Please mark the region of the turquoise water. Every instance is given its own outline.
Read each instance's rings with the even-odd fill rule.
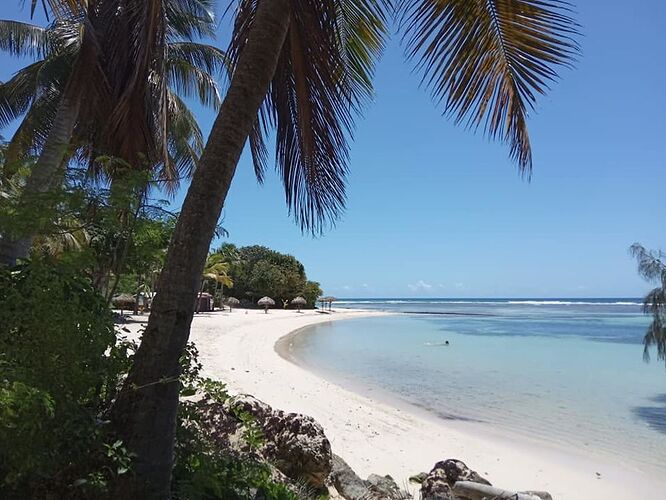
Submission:
[[[641,341],[649,319],[642,315],[638,301],[630,299],[600,299],[544,301],[524,300],[429,301],[376,299],[372,301],[340,301],[338,306],[370,308],[397,311],[401,315],[334,322],[315,326],[294,340],[293,354],[304,363],[343,384],[379,388],[425,409],[442,418],[487,423],[492,430],[603,455],[650,472],[666,471],[666,370],[662,362],[643,363]]]

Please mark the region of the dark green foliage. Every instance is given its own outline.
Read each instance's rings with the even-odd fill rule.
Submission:
[[[630,248],[630,252],[637,260],[639,273],[646,281],[656,285],[644,298],[643,311],[652,316],[652,321],[649,325],[643,341],[644,345],[644,361],[650,361],[650,348],[656,347],[658,359],[666,363],[666,253],[660,250],[651,252],[636,242]]]
[[[272,250],[266,247],[257,245],[237,248],[234,244],[224,244],[215,252],[224,256],[226,262],[230,264],[229,274],[235,285],[229,294],[241,300],[249,300],[253,302],[264,296],[268,296],[272,298],[279,304],[286,300],[290,300],[300,295],[306,299],[308,307],[314,307],[316,299],[323,293],[318,283],[307,280],[304,266],[295,257]]]
[[[68,264],[50,262],[38,259],[16,268],[0,270],[0,364],[2,376],[0,380],[0,498],[43,498],[71,496],[101,495],[107,482],[117,475],[127,472],[131,456],[109,434],[103,415],[119,386],[120,376],[128,370],[130,344],[117,340],[110,313],[103,298],[95,292],[89,280],[82,277],[79,269]]]
[[[0,268],[0,452],[0,498],[107,498],[113,481],[120,476],[132,473],[133,456],[113,434],[105,417],[122,379],[129,369],[135,344],[117,339],[111,314],[104,299],[75,265],[52,259],[35,259],[13,269]],[[228,397],[224,383],[201,377],[197,349],[190,344],[182,357],[181,394],[184,398],[179,414],[176,449],[177,459],[174,475],[174,499],[251,499],[258,490],[269,500],[293,500],[297,498],[287,487],[272,481],[267,466],[256,460],[225,455],[207,436],[196,403],[186,396],[202,395],[220,403]],[[251,417],[240,416],[245,426],[244,434],[255,450],[264,439]]]
[[[176,439],[176,457],[173,475],[172,493],[175,499],[199,500],[208,499],[254,499],[257,491],[262,491],[266,500],[297,500],[297,496],[292,493],[285,485],[276,483],[271,479],[270,472],[266,465],[249,457],[229,456],[215,444],[215,440],[211,436],[211,430],[206,428],[201,410],[196,400],[182,399],[179,408]],[[200,376],[201,365],[198,359],[198,352],[194,344],[189,344],[181,360],[182,373],[181,378],[181,397],[197,395],[215,403],[223,403],[228,397],[224,383]],[[252,415],[243,413],[236,416],[244,425],[243,437],[253,452],[263,443],[263,436]]]

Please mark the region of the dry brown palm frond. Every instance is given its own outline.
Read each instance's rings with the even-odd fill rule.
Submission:
[[[462,122],[474,128],[481,126],[488,135],[509,144],[511,158],[515,160],[522,172],[529,176],[532,165],[532,154],[526,122],[528,111],[534,107],[537,94],[545,94],[550,83],[558,77],[555,70],[558,66],[570,66],[579,48],[576,38],[578,26],[572,18],[570,4],[560,0],[399,0],[398,5],[402,30],[406,39],[408,56],[419,61],[417,66],[423,73],[423,82],[430,90],[436,102],[443,102],[445,113],[453,117],[456,123]]]

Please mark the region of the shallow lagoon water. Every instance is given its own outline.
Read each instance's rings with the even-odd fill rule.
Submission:
[[[582,301],[423,301],[405,300],[348,301],[340,306],[382,309],[405,313],[400,315],[352,320],[316,325],[294,339],[291,353],[305,364],[344,385],[355,387],[376,387],[443,418],[479,422],[496,432],[601,455],[650,473],[666,472],[666,370],[662,362],[643,363],[641,341],[649,319],[642,315],[639,304],[631,299]]]

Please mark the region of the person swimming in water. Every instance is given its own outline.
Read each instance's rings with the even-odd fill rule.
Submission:
[[[450,345],[448,340],[446,340],[444,345],[447,346],[449,346]]]

